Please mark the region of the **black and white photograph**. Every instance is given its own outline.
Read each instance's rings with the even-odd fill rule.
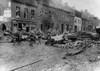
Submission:
[[[100,0],[0,0],[0,71],[100,71]]]

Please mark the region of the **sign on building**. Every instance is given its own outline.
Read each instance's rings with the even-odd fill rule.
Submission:
[[[11,17],[11,10],[9,8],[8,10],[4,10],[4,15],[2,16],[7,17]]]
[[[6,22],[10,20],[11,18],[11,10],[9,8],[8,10],[4,10],[4,13],[3,18],[4,22]]]
[[[0,21],[3,21],[3,16],[0,16]]]

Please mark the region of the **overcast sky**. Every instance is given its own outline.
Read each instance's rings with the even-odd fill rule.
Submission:
[[[68,5],[71,6],[75,6],[75,8],[79,10],[84,9],[82,10],[86,9],[92,14],[99,18],[100,20],[100,0],[62,0],[63,3],[68,2]]]

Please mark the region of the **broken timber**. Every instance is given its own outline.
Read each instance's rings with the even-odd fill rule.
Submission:
[[[44,61],[42,60],[38,60],[38,61],[28,64],[25,65],[11,70],[9,71],[14,71],[22,68],[28,66],[32,65],[39,62]]]

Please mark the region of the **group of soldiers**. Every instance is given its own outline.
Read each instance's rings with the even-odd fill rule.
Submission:
[[[20,44],[23,40],[31,42],[30,43],[31,46],[33,43],[40,44],[42,39],[45,39],[55,35],[55,36],[58,35],[59,35],[59,31],[55,29],[49,29],[47,30],[47,34],[45,35],[40,29],[34,28],[35,29],[28,31],[30,32],[27,32],[23,29],[17,28],[19,27],[14,26],[13,29],[9,30],[7,30],[7,28],[5,24],[3,22],[2,26],[3,36],[5,37],[10,36],[11,38],[9,39],[13,39],[10,41],[13,42],[15,44],[16,43]],[[45,36],[45,37],[44,38],[44,36]]]
[[[20,43],[21,43],[21,41],[25,40],[30,42],[30,46],[34,44],[32,43],[37,43],[38,40],[38,44],[41,43],[42,35],[41,31],[38,29],[36,30],[30,30],[29,32],[22,33],[24,32],[19,31],[16,33],[14,33],[14,35],[16,38],[15,39],[15,43],[16,41]],[[25,34],[26,33],[26,37],[24,38],[22,38],[23,34],[24,36]]]
[[[20,45],[20,43],[24,40],[22,39],[26,39],[25,40],[30,42],[30,45],[33,45],[34,42],[35,44],[38,40],[38,44],[42,42],[41,41],[43,34],[40,30],[41,29],[36,29],[36,28],[33,30],[31,30],[28,32],[23,31],[19,29],[16,30],[16,28],[12,30],[14,30],[15,31],[9,30],[7,30],[7,28],[5,24],[2,24],[3,37],[7,37],[10,36],[11,38],[9,39],[13,39],[10,41],[14,43],[14,46],[16,42],[17,43]],[[26,38],[22,38],[24,37],[22,36],[26,36]]]

